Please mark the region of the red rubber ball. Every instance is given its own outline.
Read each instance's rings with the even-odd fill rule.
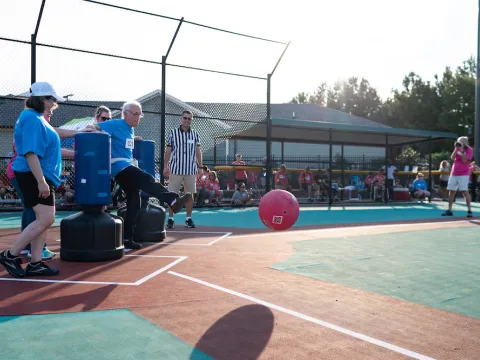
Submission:
[[[263,196],[259,204],[258,213],[259,211],[259,216],[264,225],[273,230],[281,231],[282,230],[286,230],[292,227],[298,219],[300,209],[298,201],[293,194],[284,190],[272,190]]]

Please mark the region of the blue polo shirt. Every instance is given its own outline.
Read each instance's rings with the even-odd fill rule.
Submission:
[[[60,137],[51,125],[44,119],[43,115],[32,109],[25,109],[20,115],[16,123],[14,131],[14,139],[17,155],[12,164],[12,170],[19,172],[30,172],[31,170],[26,159],[25,155],[29,153],[34,153],[38,157],[44,177],[53,182],[55,186],[59,186],[61,182],[62,161],[60,143]]]
[[[418,179],[413,182],[412,189],[416,189],[425,190],[427,189],[426,181],[424,180],[418,180]]]
[[[111,167],[111,176],[114,177],[121,171],[132,164],[133,159],[134,139],[134,129],[128,125],[124,119],[119,119],[115,120],[111,120],[104,122],[98,124],[101,129],[111,135],[111,156],[112,160]]]

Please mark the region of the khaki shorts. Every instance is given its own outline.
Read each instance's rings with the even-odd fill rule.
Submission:
[[[179,192],[182,184],[184,185],[184,189],[185,193],[188,192],[192,193],[192,194],[196,193],[196,175],[178,175],[170,174],[168,185],[168,190],[171,192]]]
[[[447,187],[447,190],[452,191],[457,191],[455,190],[462,191],[468,191],[469,179],[469,175],[464,175],[466,176],[450,176]]]

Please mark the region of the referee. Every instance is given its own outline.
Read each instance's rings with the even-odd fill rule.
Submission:
[[[202,166],[202,153],[200,149],[200,140],[199,135],[195,130],[191,129],[191,124],[193,116],[192,111],[184,110],[180,119],[182,125],[177,128],[171,130],[167,138],[163,172],[165,177],[169,177],[168,190],[171,191],[179,192],[183,183],[185,193],[189,192],[193,195],[196,191],[196,179],[197,169]],[[192,219],[193,199],[186,204],[186,216],[185,227],[192,228],[196,228]],[[167,222],[167,229],[174,229],[174,218],[173,213],[169,208],[169,218]]]

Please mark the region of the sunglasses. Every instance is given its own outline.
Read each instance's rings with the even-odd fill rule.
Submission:
[[[110,117],[106,117],[102,116],[101,118],[103,121],[107,121],[113,119]]]

